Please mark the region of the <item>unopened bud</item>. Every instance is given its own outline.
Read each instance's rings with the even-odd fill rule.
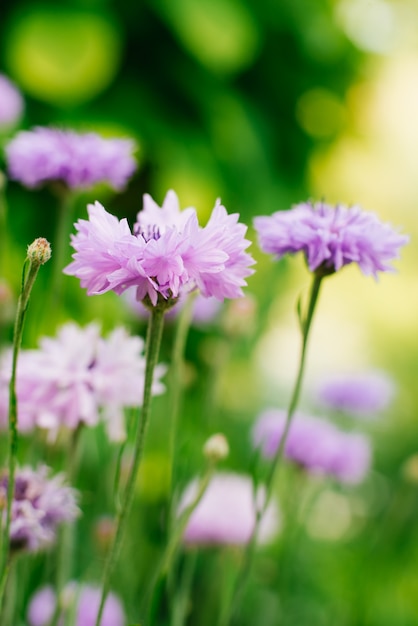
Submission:
[[[205,443],[203,448],[203,452],[205,456],[209,461],[216,462],[220,461],[226,458],[229,454],[229,445],[227,440],[225,436],[221,433],[217,433],[209,438]]]
[[[51,257],[51,247],[49,242],[44,238],[36,238],[28,247],[27,252],[27,256],[30,261],[37,264],[41,265],[46,263]]]

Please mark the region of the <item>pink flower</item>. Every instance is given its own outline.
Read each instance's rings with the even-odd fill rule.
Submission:
[[[204,297],[213,296],[219,300],[243,296],[242,287],[246,285],[245,278],[254,272],[250,267],[254,262],[252,258],[245,250],[251,243],[244,238],[246,227],[238,222],[238,214],[228,215],[224,207],[217,202],[207,226],[203,228],[199,226],[195,209],[189,208],[180,212],[177,196],[173,191],[169,191],[160,209],[148,194],[144,196],[144,209],[139,214],[132,234],[125,219],[120,221],[108,213],[98,202],[88,206],[89,221],[79,220],[75,226],[78,232],[72,236],[72,244],[75,250],[74,260],[63,272],[79,277],[82,287],[87,289],[88,296],[112,290],[120,294],[130,287],[135,286],[137,300],[142,301],[147,297],[155,307],[159,297],[166,299],[176,299],[180,294],[198,288]]]
[[[16,124],[22,116],[24,105],[22,96],[14,84],[4,75],[0,74],[0,127],[7,128]]]
[[[145,369],[144,342],[140,337],[130,337],[123,328],[114,329],[106,339],[100,336],[100,328],[94,323],[82,329],[72,322],[60,328],[57,338],[42,338],[39,349],[22,351],[18,362],[17,391],[19,407],[19,429],[29,431],[36,426],[55,431],[62,425],[73,430],[81,423],[94,427],[102,417],[106,423],[109,436],[112,440],[122,440],[125,436],[123,407],[140,406],[142,402]],[[10,361],[6,357],[0,370],[0,422],[7,423],[7,387],[10,374]],[[153,387],[153,394],[161,394],[164,389],[160,379],[166,368],[157,365]]]
[[[391,402],[395,394],[395,383],[387,374],[377,371],[371,371],[358,374],[332,374],[322,381],[318,390],[318,397],[323,404],[336,410],[351,414],[356,416],[371,417],[384,410]]]
[[[24,550],[32,552],[44,549],[55,541],[57,528],[60,523],[73,521],[79,515],[79,510],[76,504],[76,491],[64,485],[63,474],[48,479],[49,469],[44,466],[36,470],[26,467],[17,470],[15,477],[15,486],[12,507],[12,516],[10,530],[10,547],[12,551]],[[8,472],[3,472],[0,476],[0,498],[3,503],[7,500]],[[3,522],[5,518],[5,510],[3,510]]]
[[[214,476],[201,500],[191,515],[183,537],[184,543],[209,545],[222,544],[244,544],[249,541],[255,525],[255,506],[253,496],[253,484],[250,477],[231,473],[219,473]],[[272,540],[279,530],[279,514],[276,502],[272,500],[268,506],[261,523],[259,537],[260,543],[266,543]],[[179,506],[179,513],[192,503],[197,494],[198,486],[198,481],[194,480],[188,485],[181,498]],[[265,498],[265,492],[262,486],[257,493],[257,505],[261,505]]]
[[[101,588],[89,585],[78,586],[75,582],[69,582],[63,592],[64,598],[62,615],[59,622],[59,626],[63,625],[64,619],[76,605],[76,612],[74,626],[94,626],[101,599]],[[30,626],[49,626],[56,607],[56,594],[51,586],[45,586],[38,590],[32,597],[29,604],[27,618]],[[101,621],[101,626],[125,626],[125,615],[120,600],[113,592],[107,596]]]
[[[311,473],[328,475],[343,483],[354,484],[361,482],[368,471],[371,463],[371,447],[368,439],[365,435],[344,432],[339,430],[332,424],[318,418],[296,413],[291,424],[285,446],[285,456]],[[271,458],[275,455],[283,435],[286,418],[285,411],[271,409],[265,411],[259,416],[253,431],[253,442],[256,447],[260,447],[263,454],[266,458]]]
[[[337,271],[347,264],[356,263],[364,274],[376,276],[379,271],[393,271],[390,261],[399,257],[399,249],[409,241],[409,237],[401,235],[388,224],[382,223],[375,213],[363,211],[358,206],[348,207],[338,204],[335,208],[322,202],[313,203],[307,202],[296,205],[290,211],[279,211],[270,216],[255,217],[254,224],[258,233],[260,246],[264,252],[275,254],[279,260],[285,255],[302,251],[305,255],[310,270],[331,273]]]
[[[104,138],[95,133],[80,133],[52,128],[38,127],[30,131],[21,131],[6,147],[6,155],[9,175],[13,180],[17,180],[27,187],[32,188],[51,181],[61,181],[72,189],[87,189],[98,183],[106,183],[118,190],[124,187],[136,168],[136,163],[133,157],[134,144],[132,140],[116,138]]]

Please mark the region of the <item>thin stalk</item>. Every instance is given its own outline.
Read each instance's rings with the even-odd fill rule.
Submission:
[[[305,320],[301,320],[302,342],[298,370],[287,412],[284,430],[270,468],[265,485],[266,491],[265,499],[260,506],[256,506],[256,518],[253,532],[248,543],[238,577],[232,602],[220,619],[219,626],[227,626],[233,619],[238,609],[248,578],[252,565],[261,521],[270,501],[278,468],[283,457],[286,442],[292,420],[298,406],[305,368],[308,342],[313,317],[318,298],[323,275],[313,274],[313,278]]]
[[[217,463],[210,462],[205,473],[199,483],[196,495],[190,505],[183,511],[178,520],[173,532],[170,537],[164,552],[152,579],[151,585],[146,595],[145,602],[145,608],[146,610],[150,598],[151,601],[150,610],[151,613],[156,602],[155,597],[162,588],[163,583],[167,577],[171,567],[181,540],[190,518],[193,512],[200,502],[205,493],[213,475]]]
[[[42,261],[33,257],[26,259],[23,268],[21,293],[18,300],[14,329],[12,356],[12,369],[9,387],[9,408],[8,413],[9,435],[8,466],[8,477],[6,521],[2,537],[0,565],[0,607],[1,609],[9,568],[8,562],[10,541],[10,530],[15,481],[15,474],[18,444],[18,418],[16,384],[18,357],[21,345],[25,318],[32,289],[40,266],[47,258]],[[36,240],[28,250],[28,254],[32,246],[41,240]],[[47,244],[46,240],[42,240],[43,247]],[[39,244],[35,252],[39,252]],[[26,273],[27,263],[30,264]]]
[[[173,499],[173,485],[175,485],[175,463],[177,443],[177,436],[179,416],[183,388],[184,358],[187,337],[192,317],[194,300],[198,292],[193,292],[188,296],[179,316],[173,345],[169,384],[170,388],[169,445],[169,460],[170,466],[169,470],[171,503]]]
[[[144,443],[150,412],[151,394],[154,370],[157,363],[161,342],[164,319],[164,310],[157,306],[151,310],[148,326],[146,345],[146,363],[143,402],[137,429],[133,458],[121,504],[117,514],[115,535],[108,553],[104,569],[101,600],[96,620],[95,626],[100,626],[102,616],[106,599],[110,586],[110,579],[121,550],[126,524],[133,501],[135,484],[142,455]]]
[[[188,604],[196,565],[198,553],[196,549],[193,549],[190,554],[186,555],[184,567],[179,593],[176,599],[176,602],[173,608],[171,626],[184,626],[186,620]]]

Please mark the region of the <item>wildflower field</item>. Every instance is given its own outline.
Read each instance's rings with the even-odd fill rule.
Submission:
[[[0,79],[0,626],[415,626],[418,622],[418,397],[416,384],[418,297],[416,237],[418,134],[418,9],[413,0],[319,0],[311,5],[301,0],[201,0],[43,3],[16,1],[2,4]]]

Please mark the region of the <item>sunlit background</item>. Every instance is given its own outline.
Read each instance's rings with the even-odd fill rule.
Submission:
[[[112,212],[132,222],[147,192],[160,204],[169,188],[177,191],[182,207],[195,205],[204,223],[219,196],[229,212],[239,212],[247,225],[258,270],[249,281],[249,305],[239,310],[229,307],[221,316],[221,329],[206,336],[194,330],[188,345],[190,388],[202,369],[219,366],[211,403],[218,414],[198,425],[199,413],[193,392],[181,439],[194,460],[201,443],[216,425],[230,437],[232,469],[246,471],[248,436],[255,414],[267,406],[285,407],[296,372],[300,338],[296,316],[296,300],[307,295],[309,276],[301,257],[276,263],[258,251],[251,217],[270,214],[308,198],[362,205],[412,237],[396,265],[397,273],[383,275],[377,282],[352,266],[325,280],[313,329],[302,407],[315,408],[313,394],[320,378],[334,372],[384,370],[394,379],[398,390],[392,409],[377,423],[363,427],[374,437],[375,468],[368,484],[349,494],[331,486],[318,498],[305,526],[304,550],[285,583],[285,601],[269,583],[252,601],[248,624],[299,626],[406,626],[418,624],[418,472],[410,458],[418,449],[418,253],[415,243],[418,233],[418,7],[416,0],[187,0],[26,2],[3,0],[0,23],[0,71],[10,77],[22,91],[27,107],[20,128],[51,125],[135,138],[139,170],[120,196],[102,188],[80,197],[76,215],[84,217],[86,203],[98,199]],[[13,260],[22,258],[26,244],[37,236],[54,237],[54,200],[47,190],[28,191],[11,182],[8,191]],[[100,318],[105,329],[119,323],[133,324],[131,313],[112,294],[87,300],[73,279],[68,279],[64,319],[75,316],[81,323]],[[164,445],[158,443],[165,426],[160,418],[151,430],[149,449],[143,472],[143,496],[153,502],[164,489]],[[261,584],[275,568],[274,554],[266,555],[258,574]],[[56,329],[40,324],[24,340],[33,347],[39,329],[51,335]],[[16,293],[20,278],[9,265],[5,275]],[[192,624],[212,624],[210,610],[204,618],[205,603]],[[148,490],[147,473],[155,478],[155,490]],[[382,537],[376,529],[382,519]]]

